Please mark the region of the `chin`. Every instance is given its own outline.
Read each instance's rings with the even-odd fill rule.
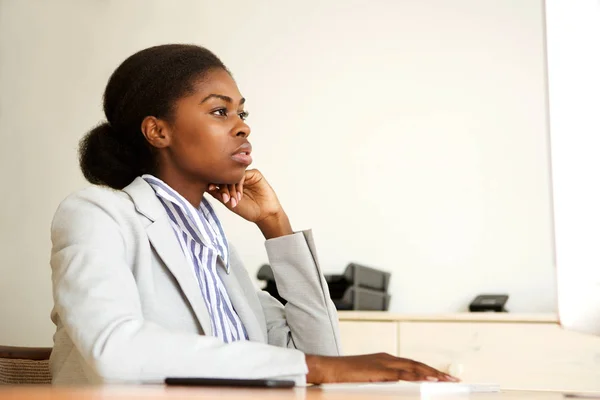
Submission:
[[[213,182],[220,184],[225,184],[230,185],[239,183],[244,176],[245,174],[246,168],[244,168],[236,171],[232,171],[228,174],[224,174],[218,177],[218,179]]]

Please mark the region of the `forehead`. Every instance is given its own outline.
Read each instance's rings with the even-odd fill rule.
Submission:
[[[213,94],[217,94],[230,97],[235,101],[239,101],[242,97],[236,83],[229,73],[223,69],[211,70],[194,84],[195,91],[194,96],[204,97]]]

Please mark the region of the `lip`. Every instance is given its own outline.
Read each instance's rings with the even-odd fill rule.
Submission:
[[[235,161],[241,164],[248,166],[252,163],[252,156],[251,158],[252,147],[250,143],[246,142],[236,149],[231,158]]]

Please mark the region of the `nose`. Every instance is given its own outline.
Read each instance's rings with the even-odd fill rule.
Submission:
[[[236,126],[234,131],[236,136],[246,138],[250,135],[251,131],[251,130],[249,126],[245,121],[241,120],[240,119],[240,123]]]

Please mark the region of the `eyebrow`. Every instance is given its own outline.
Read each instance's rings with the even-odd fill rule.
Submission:
[[[233,99],[230,97],[225,95],[215,94],[210,94],[204,98],[201,102],[200,104],[201,104],[207,101],[212,98],[217,98],[222,100],[228,103],[233,103]],[[240,105],[244,104],[246,100],[247,99],[243,98],[240,101]]]

